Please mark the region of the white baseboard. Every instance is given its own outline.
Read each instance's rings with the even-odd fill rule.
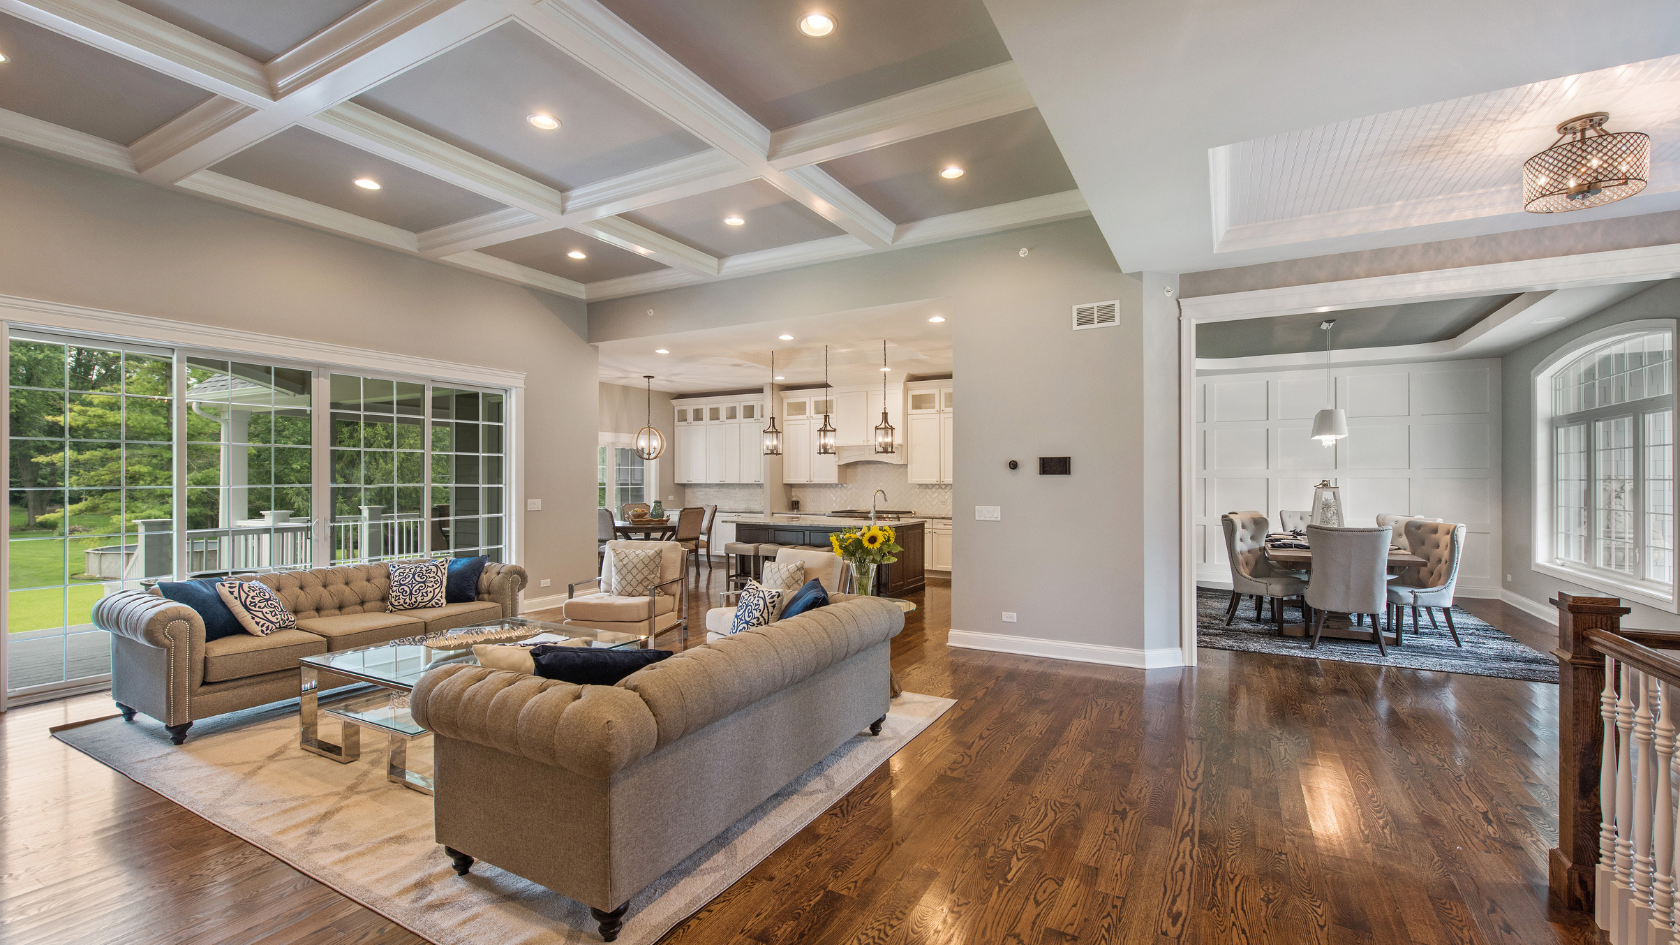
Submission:
[[[948,644],[955,647],[1098,664],[1148,669],[1179,667],[1183,665],[1182,650],[1177,646],[1150,650],[1006,635],[952,629],[949,634]]]
[[[525,597],[521,599],[520,610],[522,614],[561,607],[567,599],[563,593],[541,597]]]
[[[1530,614],[1550,624],[1555,625],[1558,615],[1557,609],[1550,605],[1534,601],[1508,590],[1502,590],[1498,598],[1508,605]]]

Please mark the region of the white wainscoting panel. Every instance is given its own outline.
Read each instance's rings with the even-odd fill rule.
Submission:
[[[1220,516],[1227,511],[1261,511],[1277,526],[1279,509],[1309,510],[1315,483],[1327,479],[1340,486],[1349,524],[1375,524],[1376,513],[1394,512],[1439,518],[1468,525],[1459,588],[1467,596],[1497,596],[1500,592],[1500,362],[1494,359],[1400,364],[1332,371],[1337,404],[1350,413],[1350,436],[1328,450],[1310,438],[1310,420],[1326,403],[1324,371],[1290,371],[1218,376],[1198,380],[1196,444],[1209,452],[1197,461],[1194,510],[1199,581],[1229,587],[1230,576]]]

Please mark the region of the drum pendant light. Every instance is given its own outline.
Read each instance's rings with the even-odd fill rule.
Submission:
[[[874,452],[878,454],[890,454],[895,453],[894,439],[894,428],[889,422],[886,399],[888,366],[887,361],[887,342],[883,339],[882,389],[883,393],[881,421],[874,429],[875,433],[875,447]]]
[[[1565,212],[1605,205],[1641,193],[1650,177],[1650,138],[1639,132],[1608,132],[1603,128],[1610,115],[1604,111],[1577,116],[1557,125],[1558,138],[1551,147],[1528,159],[1523,166],[1524,210],[1536,213]]]
[[[1348,436],[1347,418],[1344,410],[1334,406],[1335,400],[1333,392],[1330,368],[1331,330],[1335,323],[1334,319],[1324,321],[1320,327],[1326,331],[1326,383],[1328,407],[1317,412],[1310,435],[1326,447],[1330,447],[1339,439]]]
[[[832,426],[829,411],[825,409],[822,426],[817,430],[817,455],[833,455],[837,452],[836,448],[837,440],[837,430]],[[832,408],[832,397],[828,377],[828,346],[824,345],[824,386],[825,406]]]
[[[775,374],[774,367],[774,351],[770,357],[770,375],[771,379],[769,405],[769,423],[763,431],[763,455],[781,455],[781,432],[777,427],[774,411],[774,400],[775,396],[774,387]]]
[[[645,461],[654,460],[661,456],[665,448],[664,436],[651,423],[651,385],[652,375],[644,375],[647,385],[647,425],[637,432],[634,441],[634,452]]]

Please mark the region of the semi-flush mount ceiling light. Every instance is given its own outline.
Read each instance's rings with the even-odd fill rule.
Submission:
[[[1637,132],[1608,133],[1603,127],[1609,116],[1607,112],[1595,112],[1570,119],[1556,126],[1560,137],[1552,146],[1524,162],[1524,210],[1536,213],[1563,212],[1601,206],[1638,194],[1646,187],[1650,168],[1650,136]]]
[[[781,431],[777,428],[774,410],[775,391],[773,382],[769,390],[769,423],[763,431],[763,455],[781,455]],[[782,379],[774,374],[774,352],[771,351],[770,370],[773,381]]]
[[[817,448],[816,452],[820,455],[832,455],[836,454],[837,430],[832,425],[829,412],[825,410],[823,417],[823,422],[816,432]],[[828,377],[828,346],[824,345],[824,386],[825,406],[832,407],[832,397]]]
[[[727,216],[723,221],[724,223],[731,226],[740,226],[744,224],[744,220],[742,217],[735,215]]]
[[[644,375],[647,385],[647,417],[646,426],[637,432],[634,442],[634,449],[638,456],[647,461],[656,460],[663,452],[666,445],[663,436],[651,423],[651,385],[652,375]]]
[[[887,347],[886,342],[883,338],[882,390],[883,394],[881,421],[874,429],[875,435],[874,445],[876,454],[891,454],[895,452],[894,439],[895,428],[889,422],[887,406]]]
[[[580,250],[572,250],[567,253],[569,258],[580,260],[587,258],[587,254]]]
[[[803,34],[814,37],[821,37],[829,35],[835,29],[836,23],[833,17],[821,12],[812,12],[802,17],[798,23],[798,27]]]
[[[1347,419],[1344,410],[1333,406],[1334,402],[1330,365],[1331,330],[1336,320],[1331,319],[1321,323],[1321,329],[1326,331],[1326,378],[1327,400],[1332,406],[1319,410],[1315,416],[1311,436],[1326,447],[1330,447],[1339,439],[1348,436]]]
[[[962,167],[954,165],[950,165],[940,171],[940,176],[946,179],[954,179],[962,177],[965,172]]]
[[[527,116],[527,121],[536,128],[543,130],[555,130],[559,128],[561,123],[558,119],[551,115],[544,113],[534,113]]]
[[[359,187],[368,190],[377,190],[381,189],[381,185],[372,178],[356,178],[353,183]]]

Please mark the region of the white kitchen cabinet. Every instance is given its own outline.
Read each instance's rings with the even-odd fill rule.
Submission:
[[[705,481],[706,465],[706,426],[691,423],[680,427],[675,430],[676,462],[676,481],[680,483],[699,483]]]
[[[930,522],[927,528],[927,546],[928,550],[926,568],[935,570],[950,571],[952,567],[952,524],[948,522]]]
[[[726,433],[730,426],[720,422],[715,424],[709,423],[703,428],[705,436],[705,468],[701,482],[716,483],[727,482],[726,474],[728,451]]]
[[[947,484],[953,482],[954,456],[954,440],[953,436],[954,420],[954,415],[950,413],[943,413],[939,416],[940,424],[939,451],[941,475],[940,481]]]
[[[954,389],[948,385],[906,389],[907,416],[905,422],[909,481],[913,483],[948,484],[953,480],[954,458]]]
[[[869,394],[863,391],[841,392],[834,396],[835,410],[833,423],[837,431],[837,445],[870,445],[873,424],[868,418]]]
[[[941,417],[937,414],[912,414],[906,420],[907,478],[909,482],[930,484],[942,482],[941,473]]]
[[[738,450],[739,476],[735,481],[745,483],[761,483],[763,479],[763,439],[762,428],[755,422],[743,421],[740,425]]]
[[[814,447],[812,433],[812,422],[809,418],[797,419],[789,418],[785,424],[783,438],[784,481],[791,483],[810,482],[814,457]]]

